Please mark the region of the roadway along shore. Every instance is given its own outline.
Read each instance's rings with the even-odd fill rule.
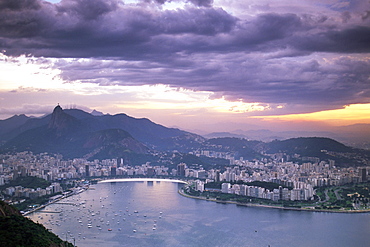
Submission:
[[[46,207],[47,206],[57,202],[61,200],[71,196],[74,195],[81,193],[88,189],[88,187],[84,187],[79,189],[64,195],[54,200],[50,201],[47,203],[39,206],[29,211],[23,213],[22,215],[25,216],[27,215],[35,212]]]

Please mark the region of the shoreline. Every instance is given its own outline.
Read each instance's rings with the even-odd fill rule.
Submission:
[[[181,183],[186,184],[186,182],[181,180],[171,179],[166,179],[146,178],[126,178],[122,179],[108,179],[99,181],[98,183],[122,182],[149,182],[147,181],[156,182],[166,182]],[[69,197],[75,195],[79,194],[89,189],[89,187],[83,187],[78,190],[72,192],[68,194],[62,196],[54,200],[42,205],[38,206],[38,207],[26,212],[22,213],[23,216],[26,216],[44,208],[47,206]]]
[[[178,183],[187,184],[187,182],[180,180],[176,179],[172,179],[154,178],[118,178],[114,179],[109,179],[98,181],[98,183],[104,183],[121,182],[169,182]]]
[[[123,179],[108,179],[99,181],[98,183],[102,183],[121,182],[146,182],[150,181],[153,182],[166,182],[181,183],[186,184],[186,182],[181,180],[171,179],[166,179],[146,178],[125,178]],[[38,207],[26,212],[22,213],[23,216],[26,216],[44,208],[47,206],[69,197],[75,195],[79,194],[89,189],[89,187],[83,187],[78,190],[72,192],[68,194],[62,196],[54,200],[42,205],[38,206]]]
[[[316,212],[333,213],[350,213],[348,214],[355,213],[370,213],[370,209],[368,210],[332,210],[320,209],[302,208],[286,207],[269,205],[250,203],[241,203],[234,201],[220,201],[213,198],[208,199],[204,197],[192,196],[187,194],[182,190],[184,189],[179,189],[178,192],[182,196],[194,199],[209,201],[210,201],[223,204],[234,204],[238,206],[251,207],[256,207],[267,208],[283,210],[302,211]]]
[[[21,215],[26,216],[44,208],[47,206],[57,202],[61,200],[69,197],[75,195],[79,194],[87,190],[89,188],[82,188],[78,190],[62,196],[58,198],[43,205],[38,206],[38,207],[31,210],[23,213],[23,214]]]

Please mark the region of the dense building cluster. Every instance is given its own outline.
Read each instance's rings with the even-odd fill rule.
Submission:
[[[94,177],[139,176],[153,177],[157,176],[168,176],[198,179],[197,190],[203,191],[205,183],[212,181],[222,182],[222,192],[275,200],[309,200],[314,194],[314,187],[333,185],[342,185],[348,183],[357,183],[367,181],[368,175],[368,167],[354,167],[342,168],[336,167],[334,161],[321,161],[316,159],[300,164],[292,162],[284,162],[278,157],[274,160],[267,161],[266,159],[249,161],[242,158],[235,160],[234,156],[228,155],[231,164],[220,169],[213,169],[205,170],[201,165],[180,163],[176,167],[171,169],[165,166],[153,166],[148,162],[142,165],[134,166],[126,165],[122,158],[114,159],[88,161],[84,159],[63,160],[61,156],[44,153],[36,155],[30,152],[23,152],[12,155],[0,155],[0,186],[20,176],[35,176],[53,182],[50,188],[33,190],[27,188],[11,187],[2,192],[7,195],[18,195],[24,197],[32,197],[50,194],[61,191],[58,181],[66,179],[76,179]],[[259,187],[235,184],[236,181],[248,182],[257,181],[273,182],[282,186],[272,191]],[[215,155],[210,152],[203,151],[201,155]]]
[[[20,198],[27,198],[34,199],[38,197],[55,194],[55,193],[62,192],[62,189],[59,183],[52,183],[52,184],[44,189],[40,188],[35,189],[29,188],[25,188],[21,186],[8,187],[4,190],[4,194],[9,195],[7,196],[12,196]]]
[[[293,200],[291,201],[300,200],[308,200],[312,198],[314,194],[313,187],[309,184],[303,186],[306,188],[295,188],[291,190],[281,187],[280,185],[278,189],[274,189],[271,191],[265,188],[260,187],[256,186],[250,186],[242,184],[241,185],[237,184],[223,183],[221,191],[224,193],[234,194],[271,200],[275,201],[284,200]]]
[[[222,185],[221,191],[224,193],[235,194],[278,201],[279,200],[309,200],[314,196],[314,187],[342,185],[350,183],[358,183],[367,181],[368,177],[368,167],[352,167],[344,168],[336,167],[334,160],[322,161],[315,157],[307,157],[305,163],[300,164],[292,162],[284,162],[280,154],[276,154],[272,155],[272,161],[267,161],[266,159],[250,161],[242,159],[236,160],[232,156],[218,152],[208,152],[202,151],[200,155],[209,155],[209,157],[220,157],[229,158],[231,166],[225,168],[225,171],[216,170],[212,169],[208,171],[203,170],[185,169],[185,177],[207,178],[217,182],[226,181]],[[262,187],[234,184],[231,183],[237,181],[249,182],[256,181],[272,182],[282,185],[278,188],[271,191]],[[199,182],[195,185],[197,190],[204,191],[204,183]],[[290,191],[287,187],[291,187]]]

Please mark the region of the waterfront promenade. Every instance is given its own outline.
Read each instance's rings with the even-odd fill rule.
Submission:
[[[83,187],[85,188],[79,188],[79,189],[66,194],[53,200],[52,200],[45,204],[39,206],[28,211],[23,213],[23,216],[26,216],[30,214],[40,210],[44,208],[49,205],[56,203],[66,198],[83,192],[89,188],[87,187]]]

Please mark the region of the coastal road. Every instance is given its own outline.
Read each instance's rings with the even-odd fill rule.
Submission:
[[[335,195],[338,201],[339,200],[343,200],[341,196],[340,196],[338,192],[339,190],[340,189],[335,189],[337,190],[334,190]]]
[[[328,194],[328,189],[325,189],[324,193],[325,195],[325,200],[322,202],[326,202],[329,201],[330,197]]]

